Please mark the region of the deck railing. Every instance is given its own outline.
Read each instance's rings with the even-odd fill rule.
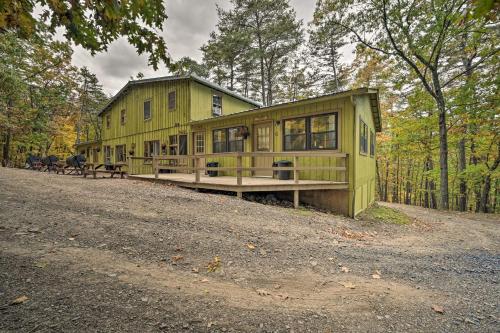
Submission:
[[[159,177],[160,170],[181,171],[181,172],[194,173],[194,182],[197,183],[201,181],[201,173],[207,171],[215,171],[236,172],[235,180],[237,185],[242,185],[244,172],[266,171],[270,172],[279,171],[292,171],[294,183],[299,184],[299,175],[301,171],[305,172],[310,171],[332,171],[340,173],[339,182],[348,182],[348,154],[342,153],[320,152],[246,152],[182,155],[178,156],[172,155],[158,155],[150,157],[129,157],[129,173],[132,174],[134,169],[134,163],[139,160],[142,160],[142,167],[151,167],[156,179]],[[254,159],[252,158],[267,157],[273,160],[277,157],[293,157],[292,166],[287,167],[281,166],[258,167],[254,166],[244,166],[243,160],[246,158]],[[334,159],[339,160],[332,166],[300,165],[300,157],[305,158],[315,158]],[[205,165],[201,165],[201,161],[206,161],[211,160],[223,157],[227,164],[227,158],[234,159],[233,163],[228,163],[236,166],[228,166],[208,167]]]

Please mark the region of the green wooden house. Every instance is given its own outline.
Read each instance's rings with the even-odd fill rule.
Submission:
[[[113,163],[128,162],[129,175],[136,178],[162,180],[189,187],[232,191],[238,193],[259,191],[274,192],[283,196],[293,195],[296,204],[302,202],[337,211],[353,217],[375,201],[375,133],[382,129],[377,89],[362,88],[298,101],[263,107],[258,103],[196,76],[172,76],[128,82],[99,113],[102,123],[101,141],[83,143],[77,146],[78,151],[87,154],[88,160],[97,163]],[[218,177],[208,177],[207,173],[213,176],[215,171]],[[283,179],[287,172],[291,179]]]

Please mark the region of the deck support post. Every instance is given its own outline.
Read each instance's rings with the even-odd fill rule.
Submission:
[[[299,190],[294,190],[294,208],[299,208]]]
[[[158,161],[157,157],[155,156],[153,156],[153,166],[155,177],[155,179],[158,179],[159,178]]]
[[[299,173],[298,168],[299,164],[299,160],[298,156],[294,156],[293,169],[294,183],[297,184],[299,183]]]
[[[236,191],[237,197],[238,199],[242,199],[242,193],[243,192],[239,191],[237,193]]]
[[[242,158],[241,154],[238,154],[237,157],[237,185],[242,185]]]
[[[199,183],[200,181],[200,169],[199,171],[200,165],[200,159],[199,157],[195,157],[195,183]]]

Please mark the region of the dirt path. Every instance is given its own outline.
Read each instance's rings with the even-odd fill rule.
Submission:
[[[222,195],[201,193],[169,186],[115,179],[87,179],[0,168],[0,331],[46,332],[50,331],[131,332],[187,331],[204,332],[401,332],[413,331],[496,332],[499,325],[499,292],[498,283],[500,240],[498,216],[448,213],[405,206],[393,206],[418,219],[415,223],[405,226],[375,224],[312,211],[267,206]],[[22,295],[29,297],[23,304],[9,305],[11,301]],[[434,304],[444,308],[443,314],[432,311]],[[212,272],[207,271],[207,265],[217,268]]]

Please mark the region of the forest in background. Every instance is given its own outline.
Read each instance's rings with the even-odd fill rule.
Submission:
[[[232,0],[230,9],[217,8],[218,24],[202,46],[203,62],[197,62],[191,58],[165,59],[166,51],[160,52],[142,45],[143,40],[132,33],[138,52],[151,52],[150,63],[154,67],[163,59],[171,73],[181,75],[193,73],[268,105],[361,87],[379,87],[384,131],[377,135],[377,194],[379,200],[462,211],[499,212],[500,164],[499,124],[498,5],[494,1],[418,0],[380,1],[336,0],[317,0],[312,22],[297,20],[295,11],[287,0]],[[71,42],[86,46],[80,35],[67,35],[68,42],[55,41],[53,37],[54,20],[46,27],[39,23],[36,33],[27,37],[11,26],[0,33],[0,132],[3,146],[2,163],[20,164],[27,152],[69,154],[75,141],[97,138],[100,124],[95,114],[107,99],[96,77],[85,68],[71,66]],[[353,51],[353,61],[349,62],[343,54]],[[158,9],[160,1],[143,1]],[[125,15],[118,10],[114,14],[118,17]],[[108,40],[97,40],[105,45]]]

